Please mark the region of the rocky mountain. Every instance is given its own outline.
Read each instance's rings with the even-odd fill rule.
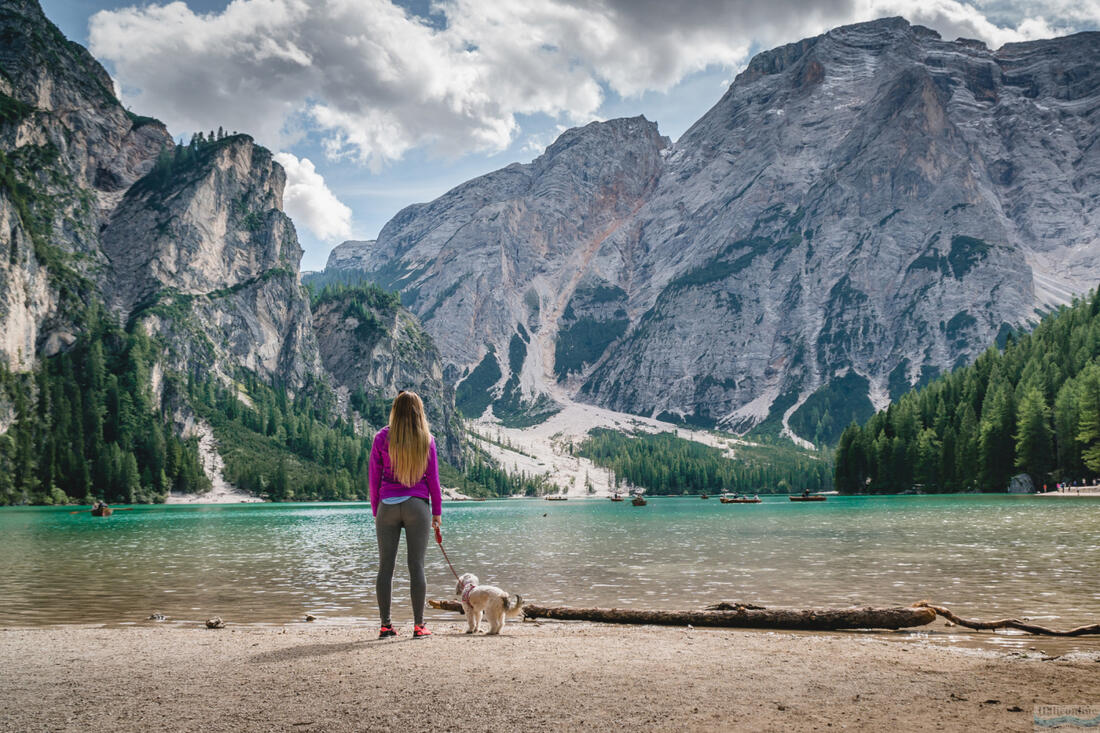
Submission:
[[[365,359],[389,359],[387,365],[359,364],[368,374],[357,382],[384,392],[394,380],[372,372],[392,373],[393,351],[435,352],[409,316],[388,337],[388,345],[333,328],[334,343],[320,348],[308,294],[300,283],[299,262],[302,254],[292,222],[281,209],[285,174],[269,152],[246,135],[200,134],[187,145],[176,145],[161,122],[126,111],[117,99],[111,78],[84,48],[65,39],[34,0],[1,0],[0,9],[0,297],[0,467],[27,461],[27,450],[6,440],[4,432],[39,399],[38,421],[19,430],[30,441],[56,421],[71,423],[41,386],[56,383],[58,392],[80,388],[80,375],[52,373],[46,362],[61,353],[80,352],[64,365],[95,363],[98,394],[125,414],[139,404],[156,411],[177,432],[210,431],[195,414],[223,418],[220,450],[236,449],[235,466],[248,466],[240,451],[268,451],[267,475],[247,474],[255,486],[271,482],[283,451],[289,448],[301,475],[324,463],[324,456],[294,430],[326,436],[331,444],[346,437],[338,414],[326,410],[340,403],[332,382],[351,379],[336,360],[337,374],[329,374],[322,358],[344,348]],[[172,479],[162,480],[163,439],[150,448],[131,435],[129,414],[118,431],[105,431],[105,447],[118,451],[116,465],[101,476],[129,472],[145,491],[130,496],[161,496]],[[419,384],[441,412],[452,410],[453,394],[439,379],[440,365],[429,361],[420,374],[412,362],[401,362],[401,379]],[[93,489],[88,476],[71,481],[71,467],[45,477],[27,471],[23,497],[42,482]],[[445,418],[442,450],[454,460],[460,460],[459,425]],[[357,477],[333,473],[324,490],[350,491]],[[232,399],[254,409],[262,396],[268,411],[242,418]],[[117,371],[118,383],[107,384],[98,370]],[[286,405],[301,396],[303,407]]]
[[[269,152],[243,134],[205,143],[189,153],[186,148],[164,159],[124,194],[102,231],[101,244],[109,263],[102,280],[111,285],[102,297],[122,318],[143,323],[147,331],[162,338],[169,362],[193,370],[211,371],[227,381],[241,368],[296,391],[323,376],[308,300],[300,287],[298,265],[302,253],[291,220],[281,211],[285,174]]]
[[[324,368],[338,386],[346,389],[353,407],[374,426],[386,424],[393,396],[403,389],[415,391],[422,397],[430,424],[437,438],[437,448],[441,456],[457,464],[461,463],[461,423],[455,411],[453,388],[443,380],[443,369],[438,349],[415,317],[400,305],[399,298],[376,287],[361,288],[337,286],[317,289],[312,300],[314,326]]]
[[[844,27],[755,56],[716,105],[672,145],[644,118],[614,120],[567,131],[532,164],[513,165],[459,186],[431,203],[407,207],[385,226],[375,242],[348,242],[333,250],[328,269],[358,270],[401,295],[439,343],[448,377],[486,395],[476,406],[510,400],[508,384],[529,404],[561,393],[615,409],[734,429],[785,430],[818,442],[832,441],[844,426],[940,371],[971,360],[994,340],[1091,287],[1100,275],[1100,69],[1097,32],[989,49],[976,40],[945,40],[932,30],[893,18]]]
[[[179,370],[213,370],[224,378],[243,367],[296,389],[322,374],[307,300],[297,281],[301,253],[292,224],[280,208],[285,175],[267,151],[242,134],[177,148],[161,122],[128,113],[113,94],[111,79],[83,47],[65,40],[33,0],[2,3],[0,30],[5,40],[1,62],[5,115],[0,132],[5,178],[0,194],[0,219],[9,254],[0,266],[4,293],[2,357],[11,370],[27,369],[37,357],[55,354],[79,335],[81,308],[93,301],[105,303],[121,322],[145,321],[151,334],[163,337],[169,363]]]
[[[172,140],[161,123],[129,114],[115,98],[110,77],[82,46],[68,42],[42,14],[35,0],[0,3],[0,165],[0,237],[7,250],[0,263],[0,360],[11,370],[28,370],[38,356],[55,354],[75,339],[74,306],[90,295],[96,270],[107,264],[99,244],[99,232],[125,190],[151,169],[160,150]]]

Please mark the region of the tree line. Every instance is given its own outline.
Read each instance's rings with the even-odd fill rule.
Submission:
[[[16,374],[0,367],[0,505],[90,503],[98,498],[113,503],[162,503],[170,492],[204,493],[211,485],[202,468],[197,438],[180,438],[171,411],[189,409],[213,427],[226,480],[241,489],[275,501],[308,500],[366,500],[369,496],[369,459],[374,433],[368,426],[357,430],[354,420],[337,408],[333,391],[321,381],[291,395],[284,385],[269,385],[254,373],[241,369],[228,384],[215,377],[164,372],[159,382],[159,395],[152,393],[151,370],[161,346],[138,326],[127,332],[93,303],[84,313],[82,335],[66,352],[41,360],[32,372]],[[462,467],[440,466],[446,484],[475,496],[539,495],[557,490],[545,477],[510,473],[482,451],[471,448]],[[338,287],[314,295],[319,298],[351,296],[352,307],[396,307],[396,296],[372,287],[346,288]],[[369,425],[382,426],[388,421],[389,401],[369,397],[360,389],[352,395],[352,405]]]
[[[365,500],[369,498],[369,461],[373,435],[358,435],[351,421],[342,417],[330,400],[323,398],[330,392],[322,385],[311,385],[292,398],[284,385],[269,386],[253,372],[241,370],[230,385],[212,379],[200,380],[189,378],[187,388],[190,404],[213,428],[224,464],[223,476],[238,488],[274,501],[311,500]]]
[[[671,433],[648,434],[644,433],[627,434],[614,430],[599,428],[591,431],[587,439],[576,448],[575,453],[613,471],[612,486],[617,487],[642,486],[649,493],[661,495],[728,491],[747,493],[785,493],[807,489],[817,491],[831,489],[832,465],[821,456],[779,446],[738,446],[735,450],[741,457],[732,460],[717,448],[681,438]]]
[[[0,437],[0,504],[39,504],[90,503],[95,498],[124,503],[163,501],[169,491],[202,492],[210,485],[199,464],[197,441],[180,439],[171,428],[169,417],[150,391],[151,342],[140,329],[128,334],[108,320],[97,306],[88,308],[85,333],[67,352],[43,360],[31,373],[18,374],[0,370],[0,390],[10,409],[11,424]]]
[[[842,434],[835,453],[836,485],[841,492],[892,493],[918,486],[928,492],[1005,490],[1015,474],[1027,474],[1036,488],[1095,477],[1100,471],[1100,291],[1096,291],[1043,319],[1032,333],[1010,338],[1002,351],[992,346],[970,366],[956,370],[903,397],[872,417],[864,426],[852,424]]]

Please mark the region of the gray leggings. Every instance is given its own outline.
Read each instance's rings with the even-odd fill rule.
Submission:
[[[430,536],[431,516],[428,502],[416,496],[398,504],[380,504],[375,521],[380,563],[376,581],[376,592],[382,626],[391,624],[390,613],[393,575],[402,527],[405,528],[412,603],[415,623],[422,624],[426,591],[426,583],[424,566],[426,550]]]

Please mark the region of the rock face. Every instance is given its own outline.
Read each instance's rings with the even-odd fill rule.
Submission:
[[[492,351],[501,356],[515,333],[531,332],[531,343],[519,373],[525,396],[561,390],[615,409],[743,430],[762,423],[823,442],[922,378],[972,358],[1001,335],[1093,286],[1100,275],[1100,70],[1098,33],[1006,46],[994,52],[973,41],[946,41],[928,29],[893,18],[838,29],[758,55],[711,110],[671,147],[645,119],[617,120],[568,131],[541,158],[472,180],[429,204],[407,207],[385,226],[375,243],[348,243],[334,250],[331,266],[366,270],[384,286],[400,288],[441,348],[448,375],[460,381]],[[492,393],[499,400],[511,368],[491,354],[501,370]]]
[[[292,223],[281,210],[285,174],[268,153],[243,134],[178,151],[162,123],[128,113],[114,96],[111,79],[85,49],[64,39],[34,2],[20,1],[0,4],[0,22],[6,43],[1,54],[4,116],[0,136],[4,170],[14,185],[0,187],[0,221],[9,256],[3,258],[2,356],[9,368],[21,371],[71,343],[79,333],[82,308],[91,301],[103,301],[123,322],[142,320],[167,348],[166,363],[179,372],[212,373],[228,378],[241,366],[296,390],[322,374],[307,300],[298,283],[299,247]]]
[[[246,135],[221,136],[177,148],[162,123],[128,113],[115,97],[110,77],[84,48],[65,39],[33,0],[0,0],[0,289],[0,362],[8,371],[29,371],[40,360],[70,346],[81,334],[88,305],[102,305],[127,328],[144,327],[158,350],[151,367],[153,389],[160,396],[166,375],[213,377],[228,385],[245,369],[289,390],[329,390],[330,376],[324,369],[307,292],[300,283],[299,264],[302,253],[293,225],[281,208],[286,175],[270,153]],[[339,382],[355,382],[357,368],[381,387],[398,383],[418,386],[450,429],[441,449],[456,462],[462,461],[459,433],[453,419],[453,392],[442,384],[437,351],[406,311],[395,317],[385,340],[365,339],[334,326],[326,356],[345,350],[364,361],[354,364],[333,360]],[[163,407],[179,428],[192,422],[178,389]],[[0,434],[11,424],[10,405],[0,405]],[[320,402],[332,403],[330,391]]]
[[[443,368],[437,348],[414,316],[394,298],[379,291],[366,298],[361,293],[325,294],[315,300],[313,318],[323,364],[336,383],[352,393],[361,392],[372,409],[363,409],[375,429],[385,424],[393,397],[402,389],[414,391],[422,397],[430,424],[437,439],[437,449],[442,458],[456,465],[462,464],[461,424],[455,413],[453,389],[443,379]]]
[[[532,399],[545,389],[546,374],[552,373],[557,325],[578,286],[593,288],[621,280],[623,254],[608,246],[607,238],[625,225],[655,188],[669,141],[658,134],[656,125],[641,117],[587,125],[564,133],[543,155],[528,165],[513,165],[462,185],[432,203],[407,207],[385,226],[376,242],[346,243],[334,249],[326,269],[365,270],[384,288],[400,288],[403,302],[424,321],[443,354],[449,379],[460,378],[480,362],[507,354],[513,337],[529,326],[540,336],[527,347],[518,382],[523,394]],[[502,362],[499,391],[512,371]]]
[[[35,0],[10,0],[0,4],[0,177],[0,241],[5,246],[0,266],[0,363],[15,372],[30,368],[39,354],[51,355],[72,341],[76,329],[72,317],[76,306],[94,289],[94,273],[105,264],[97,234],[125,189],[150,170],[159,151],[172,140],[160,122],[130,115],[114,97],[111,78],[83,47],[67,41],[43,15]]]
[[[102,232],[102,248],[109,261],[107,302],[123,317],[144,322],[151,333],[162,335],[173,364],[195,371],[214,371],[227,379],[240,367],[297,390],[322,374],[308,301],[300,286],[298,264],[302,253],[291,220],[281,211],[285,173],[268,152],[245,135],[237,135],[167,156],[151,173],[127,190]]]

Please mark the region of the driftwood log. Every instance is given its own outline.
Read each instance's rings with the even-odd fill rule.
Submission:
[[[825,609],[755,609],[743,607],[735,610],[667,611],[651,611],[624,609],[545,607],[529,604],[524,606],[524,617],[613,623],[711,627],[763,628],[797,630],[828,630],[870,628],[895,629],[926,625],[935,619],[935,611],[921,607]]]
[[[938,615],[957,625],[976,630],[989,630],[1012,628],[1033,634],[1066,637],[1100,634],[1100,624],[1086,625],[1067,630],[1056,630],[1016,619],[981,621],[959,617],[947,608],[923,600],[909,607],[825,609],[771,609],[746,603],[720,602],[700,611],[651,611],[628,609],[549,607],[527,604],[523,608],[525,619],[541,618],[609,623],[742,628],[764,628],[794,630],[894,629],[923,626],[933,622]],[[462,603],[451,600],[428,600],[431,608],[463,613]]]
[[[769,609],[747,604],[718,604],[723,610],[667,611],[653,611],[626,609],[551,607],[526,604],[523,608],[525,618],[586,621],[606,623],[741,628],[764,628],[798,630],[830,630],[868,628],[895,629],[926,625],[936,618],[935,610],[922,607],[825,609]],[[445,600],[430,600],[429,605],[436,609],[462,612],[461,602]]]
[[[992,630],[1004,628],[1012,628],[1038,635],[1063,636],[1076,636],[1096,634],[1100,634],[1100,624],[1094,624],[1082,626],[1067,630],[1056,630],[1012,618],[989,621],[982,621],[960,617],[944,607],[933,604],[927,601],[919,601],[914,607],[931,609],[938,615],[960,626],[977,630]]]

